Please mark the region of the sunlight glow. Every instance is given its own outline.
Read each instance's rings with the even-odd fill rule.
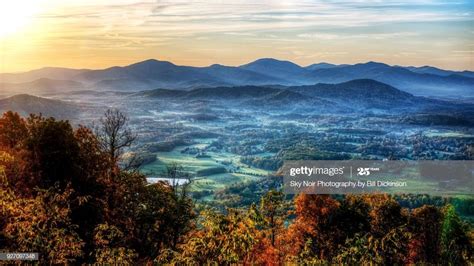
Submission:
[[[0,0],[0,38],[11,34],[16,33],[24,27],[28,26],[31,22],[34,15],[38,13],[40,6],[40,0]]]
[[[0,72],[10,72],[25,71],[50,65],[75,68],[104,68],[117,65],[126,65],[151,58],[170,61],[182,65],[205,66],[217,63],[225,65],[238,66],[263,57],[270,57],[288,60],[304,66],[324,61],[339,64],[352,64],[370,61],[377,61],[390,64],[419,66],[428,65],[454,70],[474,70],[472,52],[474,41],[472,0],[443,1],[439,0],[344,0],[162,0],[0,0]]]

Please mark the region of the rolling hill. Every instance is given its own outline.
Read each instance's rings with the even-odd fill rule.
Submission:
[[[327,84],[321,83],[317,85],[289,87],[286,89],[311,97],[317,97],[333,101],[345,106],[364,108],[372,108],[385,109],[400,108],[413,105],[419,105],[423,103],[423,99],[416,97],[411,94],[399,90],[391,86],[374,80],[366,79],[361,79],[342,83],[334,84]]]
[[[30,114],[41,114],[45,116],[51,116],[60,119],[71,119],[76,117],[80,110],[80,108],[74,104],[58,100],[44,98],[26,94],[18,94],[4,99],[0,99],[0,112],[11,111],[17,112],[23,116],[27,116]]]
[[[263,86],[238,86],[236,87],[225,87],[199,88],[188,91],[160,89],[140,92],[133,95],[136,97],[144,97],[165,100],[181,101],[200,100],[230,101],[234,104],[241,104],[252,107],[257,107],[261,106],[282,108],[282,104],[294,105],[295,104],[302,106],[307,105],[311,105],[315,108],[334,106],[330,101],[321,99],[317,97],[306,96],[297,92],[283,89],[272,88]]]
[[[333,111],[337,109],[342,110],[355,110],[359,111],[374,110],[386,111],[391,110],[406,111],[436,109],[451,110],[449,109],[459,110],[459,103],[455,104],[413,95],[378,81],[367,79],[361,79],[335,84],[327,84],[321,83],[314,85],[292,86],[281,88],[275,88],[263,86],[247,86],[225,87],[199,88],[187,91],[179,90],[160,89],[144,91],[133,94],[134,97],[143,97],[164,100],[179,101],[202,100],[231,101],[237,104],[244,104],[252,106],[278,106],[278,108],[293,108],[295,105],[311,109],[326,107]]]
[[[156,98],[192,99],[217,99],[228,100],[251,99],[257,99],[257,98],[274,96],[282,98],[282,92],[288,97],[295,97],[300,101],[302,95],[298,93],[284,90],[261,86],[240,86],[238,87],[223,87],[201,88],[194,89],[189,91],[160,89],[145,91],[135,94],[135,96],[140,96]]]

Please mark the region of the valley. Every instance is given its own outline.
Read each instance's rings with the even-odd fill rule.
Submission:
[[[37,113],[69,120],[78,125],[93,126],[100,114],[113,107],[127,114],[132,131],[138,135],[137,141],[126,156],[136,156],[141,162],[140,171],[153,180],[164,178],[167,165],[177,163],[191,178],[190,190],[195,201],[219,207],[247,205],[256,200],[267,190],[281,187],[281,178],[277,173],[285,160],[365,160],[369,159],[416,160],[464,160],[473,158],[474,132],[474,103],[462,97],[434,97],[418,96],[377,80],[363,78],[337,83],[317,83],[310,85],[300,82],[306,71],[340,70],[349,66],[326,66],[314,65],[304,69],[286,62],[263,60],[238,68],[230,68],[218,65],[211,66],[217,75],[228,80],[262,80],[262,84],[278,77],[296,82],[281,82],[277,85],[260,85],[254,82],[248,82],[254,85],[224,86],[219,82],[214,86],[194,84],[191,88],[178,88],[174,85],[144,90],[139,86],[132,89],[78,89],[71,91],[45,90],[40,96],[18,95],[0,100],[0,109],[17,111],[23,114]],[[126,67],[99,71],[79,70],[66,72],[74,79],[104,82],[112,78],[118,81],[131,73],[144,80],[146,74],[155,75],[164,66],[171,76],[161,79],[163,83],[175,75],[184,75],[188,79],[191,73],[209,76],[208,69],[199,70],[157,62],[152,60]],[[388,67],[379,64],[354,65],[348,69],[361,68]],[[423,69],[414,69],[416,75],[426,75]],[[201,81],[206,80],[203,76],[195,76]]]

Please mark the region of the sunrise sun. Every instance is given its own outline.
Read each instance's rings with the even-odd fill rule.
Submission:
[[[15,33],[19,31],[23,28],[28,26],[32,22],[32,18],[38,11],[40,7],[40,0],[5,0],[0,2],[0,37],[2,37]]]

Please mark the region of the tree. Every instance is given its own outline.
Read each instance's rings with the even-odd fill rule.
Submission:
[[[368,233],[363,234],[357,234],[352,238],[347,239],[346,242],[338,254],[332,261],[336,264],[345,265],[383,265],[383,259],[382,254],[379,253],[378,249],[381,241],[372,236]]]
[[[340,205],[338,209],[336,214],[335,221],[337,221],[337,228],[341,233],[341,237],[345,239],[353,238],[357,234],[362,234],[368,232],[370,229],[370,218],[369,214],[370,210],[370,205],[365,201],[363,196],[353,195],[346,195],[344,199],[340,201]]]
[[[166,165],[165,177],[169,180],[168,181],[172,188],[175,194],[182,198],[186,197],[187,196],[188,188],[191,183],[191,176],[188,172],[184,171],[184,168],[180,165],[174,162],[171,163]]]
[[[16,187],[16,193],[23,195],[31,195],[34,186],[37,182],[36,177],[31,175],[31,168],[32,166],[27,160],[29,153],[25,148],[26,140],[28,136],[28,130],[26,121],[16,113],[10,112],[6,112],[0,119],[0,149],[3,153],[8,154],[11,160],[2,162],[5,177],[12,187]]]
[[[467,264],[471,260],[472,254],[472,247],[469,238],[467,234],[467,226],[463,224],[452,205],[448,205],[443,209],[444,217],[441,228],[441,255],[444,263],[451,263],[457,265],[462,265]]]
[[[422,262],[432,264],[438,264],[440,257],[440,239],[442,215],[439,209],[433,206],[425,205],[421,207],[413,210],[410,216],[409,221],[410,231],[412,232],[412,236],[409,242],[408,261],[410,263]]]
[[[116,227],[107,223],[98,225],[94,231],[95,256],[96,263],[103,264],[133,264],[138,256],[135,251],[126,247],[125,238],[123,233]]]
[[[269,264],[274,265],[283,263],[284,255],[281,251],[281,246],[284,242],[284,238],[286,234],[285,222],[288,220],[288,213],[290,208],[285,199],[285,195],[280,191],[271,190],[261,197],[259,205],[253,204],[249,207],[248,214],[249,217],[254,223],[260,234],[255,234],[256,240],[251,253],[251,262],[257,264]]]
[[[54,189],[42,190],[35,198],[20,198],[10,189],[0,188],[0,218],[5,221],[4,225],[0,223],[2,233],[5,240],[0,243],[0,249],[28,251],[31,252],[38,252],[40,254],[40,262],[43,264],[67,264],[76,263],[84,255],[83,251],[84,243],[76,231],[77,227],[72,222],[69,216],[71,211],[68,206],[72,190],[66,189],[63,193]]]
[[[42,188],[48,188],[57,184],[61,187],[65,187],[67,183],[81,176],[80,167],[78,163],[80,148],[76,140],[73,129],[68,121],[57,121],[53,118],[44,118],[40,116],[32,115],[27,119],[27,124],[29,133],[26,139],[26,149],[29,153],[30,158],[27,158],[31,164],[32,174],[39,177],[40,181],[36,184]]]
[[[19,114],[10,111],[3,114],[2,118],[0,118],[0,147],[8,148],[12,149],[18,147],[18,145],[22,144],[28,134],[28,131],[25,120],[21,118]]]
[[[219,265],[237,263],[250,263],[252,257],[251,252],[257,240],[259,233],[252,219],[244,212],[234,209],[228,209],[226,215],[209,210],[202,212],[202,218],[201,229],[192,231],[187,242],[182,245],[179,254],[170,261],[163,261],[169,256],[162,256],[158,257],[158,262],[165,263],[176,263],[180,264],[184,263],[201,265],[210,264],[215,264]]]
[[[106,151],[111,165],[114,166],[118,165],[120,159],[123,154],[125,149],[130,147],[133,144],[137,137],[131,130],[128,126],[129,119],[123,113],[116,109],[110,109],[105,112],[104,117],[99,120],[99,124],[96,128],[96,136],[98,137],[102,150]]]
[[[386,194],[368,194],[363,197],[365,201],[370,207],[370,212],[369,212],[371,232],[375,237],[380,238],[384,236],[388,232],[406,223],[407,215],[403,210],[399,204],[390,196]]]
[[[295,200],[295,211],[296,217],[295,221],[289,228],[287,241],[289,246],[288,255],[297,256],[304,251],[306,258],[313,257],[317,260],[329,260],[335,253],[339,244],[340,238],[340,232],[337,227],[337,222],[335,219],[340,203],[328,195],[319,195],[299,194]]]
[[[264,228],[269,231],[271,245],[275,248],[275,240],[277,235],[283,228],[284,223],[286,219],[287,206],[285,205],[284,198],[284,194],[279,191],[271,190],[264,195],[260,200],[259,211],[263,219],[264,224]]]

